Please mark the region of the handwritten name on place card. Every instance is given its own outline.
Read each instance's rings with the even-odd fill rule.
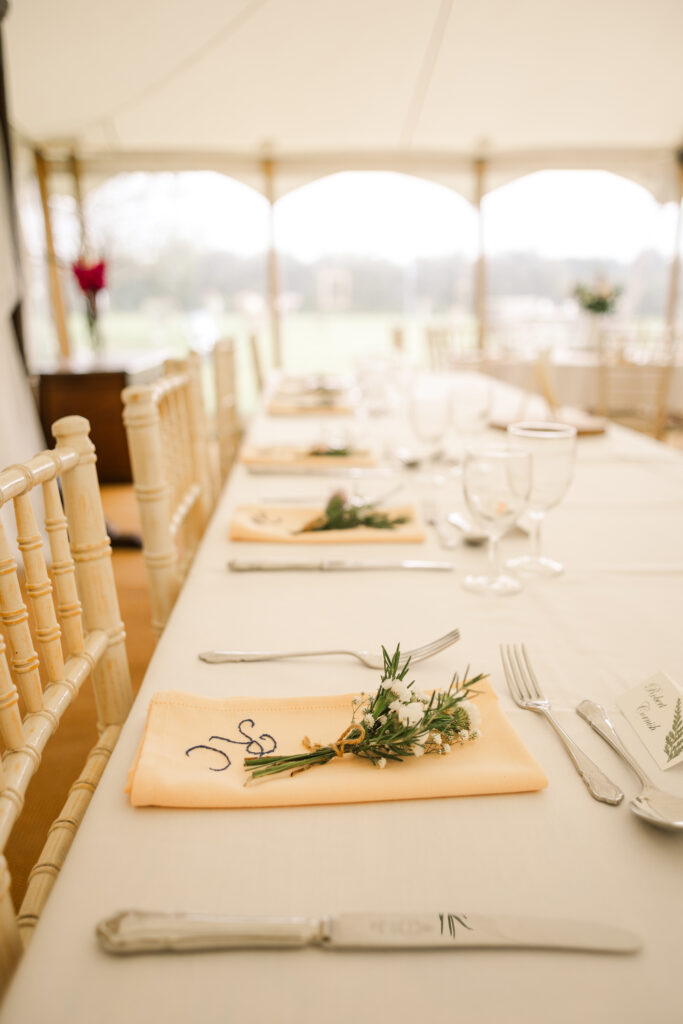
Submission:
[[[658,672],[647,680],[622,695],[617,701],[618,706],[659,767],[664,770],[683,762],[683,692],[665,672]]]

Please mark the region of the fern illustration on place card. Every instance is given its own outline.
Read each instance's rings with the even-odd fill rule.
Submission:
[[[484,678],[483,674],[461,681],[455,675],[446,690],[437,690],[428,695],[414,689],[414,682],[405,683],[410,659],[401,667],[400,647],[391,655],[382,647],[384,666],[380,684],[375,693],[361,695],[352,701],[350,723],[334,743],[324,746],[304,738],[305,752],[288,755],[246,757],[243,764],[249,775],[248,783],[284,773],[292,776],[350,753],[367,760],[381,770],[389,763],[430,754],[449,754],[453,746],[478,739],[481,734],[479,710],[467,697],[476,695],[475,685]]]
[[[665,770],[683,762],[683,692],[665,672],[658,672],[647,680],[622,695],[617,701],[618,706],[660,769]]]

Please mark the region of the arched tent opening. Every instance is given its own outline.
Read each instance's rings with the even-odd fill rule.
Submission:
[[[578,285],[593,286],[598,279],[621,290],[613,324],[636,323],[642,333],[661,334],[665,327],[671,292],[681,271],[672,267],[671,253],[676,239],[677,211],[675,203],[659,204],[649,190],[625,176],[606,171],[548,170],[521,177],[488,193],[482,203],[489,266],[487,300],[489,342],[527,347],[580,345],[585,338],[573,292]]]

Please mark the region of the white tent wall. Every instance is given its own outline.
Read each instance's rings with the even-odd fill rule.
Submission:
[[[315,177],[346,169],[384,169],[432,177],[474,200],[474,161],[487,160],[487,190],[530,172],[551,167],[613,170],[646,185],[661,203],[676,198],[675,154],[683,135],[679,98],[683,93],[683,4],[678,0],[521,0],[478,0],[477,4],[446,0],[198,0],[189,7],[184,0],[120,0],[114,5],[97,0],[24,0],[11,6],[6,22],[11,119],[18,136],[45,149],[79,150],[85,174],[109,175],[122,170],[214,169],[265,190],[261,161],[269,157],[275,164],[275,198]]]

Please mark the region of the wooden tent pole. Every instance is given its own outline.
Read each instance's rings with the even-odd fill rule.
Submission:
[[[677,316],[678,292],[680,273],[680,254],[683,219],[683,150],[679,150],[676,155],[678,175],[678,208],[673,257],[671,261],[666,320],[668,338],[670,346],[674,344]]]
[[[475,199],[478,218],[478,249],[475,267],[474,292],[474,309],[477,325],[477,346],[479,351],[483,351],[485,345],[486,325],[486,268],[484,242],[484,228],[482,206],[484,190],[486,163],[484,159],[479,158],[474,162],[475,180]]]
[[[274,207],[275,198],[274,183],[274,164],[272,160],[267,159],[263,161],[263,170],[265,181],[265,190],[269,205],[269,235],[268,258],[268,299],[274,366],[279,369],[282,365],[281,327],[279,308],[279,294],[280,290],[279,271],[275,238]]]
[[[81,162],[74,151],[69,155],[69,163],[73,184],[81,235],[80,253],[86,253],[88,239],[84,212],[82,184],[82,169]]]
[[[50,294],[52,311],[58,338],[60,357],[65,360],[70,357],[70,344],[67,331],[65,309],[57,260],[55,252],[50,211],[49,207],[48,164],[41,150],[35,150],[34,154],[45,227],[46,245]]]

